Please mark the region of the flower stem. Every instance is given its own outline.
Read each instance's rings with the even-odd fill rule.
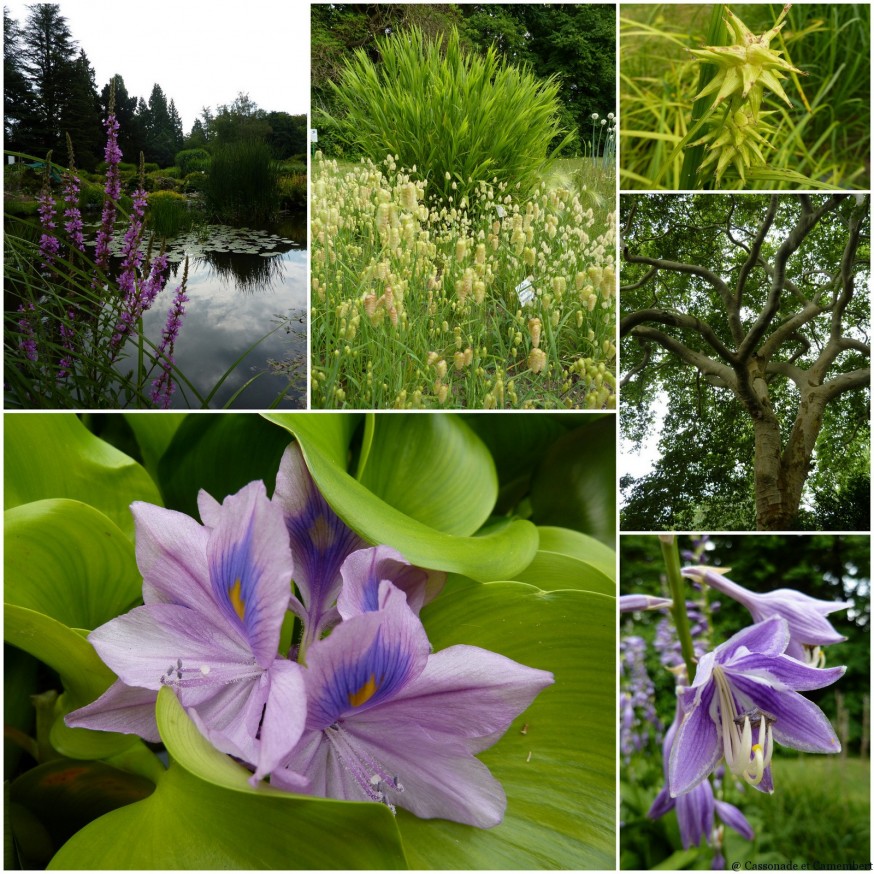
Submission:
[[[661,549],[665,564],[673,605],[671,609],[673,616],[677,635],[686,667],[689,685],[694,680],[695,672],[695,660],[694,649],[686,609],[684,585],[684,580],[680,572],[680,563],[679,550],[676,536],[672,535],[660,536]]]

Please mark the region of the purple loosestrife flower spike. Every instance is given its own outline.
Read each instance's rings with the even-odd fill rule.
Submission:
[[[75,158],[71,138],[67,133],[68,159],[68,168],[64,174],[64,200],[66,205],[64,213],[65,219],[65,231],[74,248],[81,252],[85,252],[85,247],[83,235],[83,224],[79,207],[80,181],[75,171]]]
[[[66,716],[67,725],[138,734],[151,741],[159,740],[153,706],[161,686],[170,686],[199,728],[218,749],[259,766],[274,766],[269,749],[278,731],[286,749],[303,731],[306,707],[301,666],[277,656],[281,626],[286,613],[293,564],[280,511],[267,497],[263,482],[253,482],[213,507],[209,528],[183,514],[140,502],[132,504],[136,525],[136,556],[143,579],[143,605],[91,632],[88,640],[119,679],[100,699]]]
[[[541,690],[553,682],[552,674],[517,664],[503,656],[471,646],[454,646],[432,655],[423,625],[408,606],[404,595],[388,581],[382,581],[378,598],[382,609],[355,615],[339,624],[327,638],[313,642],[308,651],[305,678],[308,707],[307,724],[299,741],[283,760],[285,767],[272,771],[270,785],[330,798],[374,801],[405,808],[422,818],[443,818],[484,828],[500,824],[507,802],[502,788],[475,754],[493,745]],[[299,773],[308,779],[302,791],[294,780]]]
[[[46,273],[50,272],[60,249],[60,244],[54,233],[56,228],[55,217],[55,200],[51,193],[50,180],[52,151],[49,151],[46,156],[42,187],[38,199],[38,212],[43,232],[40,238],[39,245],[42,256],[41,269]]]
[[[123,154],[118,145],[118,134],[120,126],[114,113],[115,91],[115,79],[113,78],[110,87],[109,111],[104,124],[107,136],[105,151],[106,179],[104,190],[104,200],[100,228],[97,235],[95,253],[95,261],[98,267],[104,270],[108,269],[111,242],[117,211],[117,203],[121,194],[119,166]]]
[[[381,579],[389,579],[404,589],[412,606],[416,608],[433,597],[442,587],[446,575],[440,573],[421,571],[410,566],[396,553],[384,546],[352,560],[355,569],[344,575],[344,562],[358,550],[369,546],[338,517],[318,490],[307,468],[299,444],[289,445],[282,458],[277,476],[274,500],[282,507],[295,564],[295,581],[301,600],[291,596],[290,607],[304,622],[305,635],[301,645],[304,653],[309,645],[340,620],[337,601],[345,576],[351,575],[360,589],[356,594],[349,592],[344,599],[346,615],[375,608],[375,592]]]
[[[760,594],[751,591],[733,582],[714,568],[705,566],[686,567],[681,572],[684,576],[704,583],[737,601],[747,608],[756,623],[776,615],[784,618],[789,625],[790,639],[785,654],[800,660],[814,662],[819,661],[812,652],[817,647],[846,641],[846,637],[839,634],[825,617],[829,614],[850,607],[848,602],[819,600],[792,589],[780,589]]]
[[[18,312],[22,314],[18,321],[18,326],[23,336],[18,343],[19,349],[23,351],[28,360],[32,362],[38,361],[38,355],[36,339],[33,324],[31,319],[36,317],[35,305],[29,301],[18,306]]]
[[[670,608],[673,603],[671,599],[636,594],[634,595],[624,595],[619,597],[619,606],[620,612],[638,612],[647,610],[664,609]]]
[[[722,843],[714,840],[715,832],[715,818],[717,814],[722,822],[728,825],[748,840],[754,840],[753,830],[741,811],[733,805],[716,799],[709,779],[705,779],[692,790],[675,798],[671,795],[667,785],[660,791],[647,814],[647,818],[658,819],[676,807],[677,816],[683,848],[697,847],[703,837],[711,845]],[[667,782],[670,752],[683,714],[678,700],[675,718],[664,738],[663,747],[663,765]]]
[[[161,364],[162,371],[160,376],[154,381],[151,394],[152,401],[164,409],[168,408],[175,389],[175,385],[172,378],[174,363],[173,354],[185,311],[185,303],[189,300],[185,293],[188,274],[188,260],[186,256],[181,284],[177,287],[172,306],[168,312],[168,317],[156,355]]]
[[[846,668],[818,669],[785,654],[790,638],[788,623],[781,616],[772,617],[741,631],[700,659],[693,684],[680,690],[680,703],[685,714],[672,745],[669,766],[669,783],[672,796],[677,797],[694,789],[714,770],[724,756],[729,771],[762,791],[773,792],[770,767],[775,742],[805,752],[838,753],[841,746],[829,721],[816,705],[798,693],[831,685],[844,674]]]

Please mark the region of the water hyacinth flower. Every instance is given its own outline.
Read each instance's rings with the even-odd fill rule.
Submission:
[[[815,661],[813,653],[817,647],[838,643],[846,640],[845,636],[839,634],[825,617],[829,614],[850,607],[849,602],[819,600],[792,589],[780,589],[764,593],[755,593],[733,582],[714,568],[705,566],[685,567],[681,572],[684,577],[701,582],[734,599],[748,609],[754,622],[758,623],[773,616],[782,616],[788,623],[790,638],[786,651],[787,655],[803,661]]]
[[[278,731],[286,740],[303,729],[304,708],[291,702],[304,700],[300,666],[277,656],[280,631],[286,612],[293,562],[280,509],[267,498],[263,482],[253,482],[220,504],[211,501],[209,525],[202,525],[184,514],[139,502],[132,506],[136,524],[136,557],[143,579],[143,605],[93,631],[88,638],[101,658],[120,678],[100,699],[66,716],[69,726],[138,734],[151,741],[160,740],[153,711],[158,689],[170,685],[201,730],[217,748],[257,765],[261,758],[260,743]]]
[[[409,603],[416,611],[439,592],[445,580],[445,574],[412,568],[400,555],[386,547],[376,547],[382,552],[352,555],[369,546],[338,517],[318,490],[306,466],[299,445],[290,444],[283,455],[277,475],[274,499],[283,510],[288,537],[295,560],[295,584],[301,598],[290,595],[290,609],[303,620],[305,629],[301,646],[304,650],[341,619],[339,597],[346,578],[345,611],[343,617],[376,608],[379,582],[388,579],[405,592]],[[353,595],[352,587],[358,587],[360,591]],[[347,568],[344,564],[348,558],[352,564]]]
[[[732,773],[763,792],[773,792],[770,766],[775,742],[805,752],[836,753],[842,749],[834,730],[820,708],[798,693],[828,686],[843,675],[846,668],[818,669],[786,655],[790,634],[788,623],[780,616],[773,617],[742,630],[701,658],[692,685],[679,691],[684,717],[672,745],[669,763],[669,784],[671,796],[676,797],[692,791],[711,773],[723,758]]]
[[[314,642],[307,651],[304,677],[308,707],[306,725],[302,735],[270,777],[271,786],[332,798],[381,802],[393,809],[398,804],[421,818],[439,817],[483,828],[501,823],[507,800],[500,784],[474,755],[494,744],[539,692],[554,681],[551,673],[523,666],[500,655],[470,646],[453,646],[432,655],[426,632],[401,591],[388,581],[382,581],[378,595],[380,609],[355,615],[339,624],[328,637]],[[308,781],[301,789],[300,776]]]

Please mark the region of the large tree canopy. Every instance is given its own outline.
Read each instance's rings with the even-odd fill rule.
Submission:
[[[640,479],[623,478],[625,529],[718,527],[784,530],[808,526],[848,530],[868,528],[868,401],[870,349],[868,331],[869,198],[838,194],[830,196],[685,195],[640,195],[623,197],[622,348],[622,418],[625,439],[640,445],[649,435],[656,406],[666,410],[660,441],[661,456],[652,473]]]

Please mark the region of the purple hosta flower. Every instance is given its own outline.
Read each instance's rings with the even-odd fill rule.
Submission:
[[[98,267],[106,270],[109,263],[110,247],[117,211],[116,205],[121,193],[119,166],[123,154],[118,145],[119,124],[113,110],[114,92],[110,99],[110,111],[104,123],[107,135],[107,141],[105,149],[106,173],[105,193],[100,228],[97,235],[95,253],[95,261]]]
[[[669,767],[669,783],[672,796],[680,796],[694,789],[713,771],[723,757],[728,768],[734,775],[763,791],[773,791],[770,767],[774,742],[806,752],[838,753],[840,744],[827,718],[816,705],[798,693],[830,685],[843,675],[845,668],[823,669],[815,668],[785,654],[790,641],[789,625],[783,617],[773,616],[765,621],[744,629],[700,659],[692,686],[680,690],[680,701],[685,715],[672,746]]]
[[[683,849],[699,846],[702,838],[717,849],[717,857],[722,845],[721,830],[715,827],[715,816],[718,815],[721,821],[732,828],[748,840],[753,840],[754,834],[750,824],[738,808],[726,802],[716,799],[709,779],[705,779],[692,790],[675,798],[671,794],[667,785],[660,791],[647,814],[650,819],[657,819],[666,814],[672,809],[676,809]],[[682,715],[679,699],[675,718],[664,738],[663,749],[663,767],[667,784],[670,753]],[[714,868],[718,867],[714,858]]]
[[[815,663],[819,662],[818,647],[845,641],[846,637],[839,634],[825,617],[829,614],[850,607],[848,602],[819,600],[792,589],[780,589],[764,593],[755,593],[735,583],[710,566],[685,567],[681,573],[687,578],[699,580],[739,602],[749,610],[754,622],[758,623],[773,616],[781,616],[789,623],[790,641],[785,653],[794,658]]]
[[[681,646],[675,632],[673,622],[666,618],[659,621],[654,641],[654,647],[659,654],[662,664],[669,669],[674,669],[684,663]],[[686,600],[686,611],[689,621],[690,632],[696,657],[703,655],[709,648],[711,630],[709,620],[700,603],[694,600]],[[718,605],[710,604],[711,613]]]
[[[507,803],[503,788],[474,755],[493,745],[541,690],[554,681],[551,673],[522,666],[500,655],[470,646],[454,646],[431,655],[427,634],[401,592],[388,581],[382,581],[379,594],[380,610],[357,614],[339,624],[327,638],[314,641],[308,649],[304,676],[308,706],[307,720],[303,734],[270,777],[272,786],[310,794],[348,800],[370,800],[404,807],[423,819],[439,817],[487,829],[500,823]],[[301,789],[298,774],[307,779]]]
[[[172,306],[168,312],[168,317],[156,355],[161,364],[161,374],[153,383],[151,398],[154,403],[164,409],[169,407],[172,395],[176,389],[172,377],[174,363],[173,354],[185,311],[185,303],[189,301],[185,293],[188,273],[188,261],[186,257],[181,284],[177,287]]]
[[[18,306],[18,312],[22,315],[18,322],[18,326],[22,336],[18,343],[19,348],[25,355],[29,361],[34,362],[38,361],[38,355],[36,339],[32,319],[36,317],[36,312],[34,304],[29,301]]]
[[[711,543],[710,536],[705,534],[698,537],[691,537],[692,550],[681,550],[681,556],[684,561],[696,563],[700,561],[704,555],[711,547]]]
[[[638,612],[647,610],[664,609],[670,608],[673,603],[671,599],[644,595],[640,594],[633,595],[624,595],[619,597],[619,608],[620,612]]]
[[[620,746],[625,762],[629,761],[632,754],[644,750],[653,738],[657,740],[661,737],[663,726],[656,712],[654,702],[655,695],[654,684],[648,673],[645,662],[646,644],[643,638],[636,636],[625,636],[620,639]]]
[[[346,578],[349,588],[344,602],[347,615],[374,608],[379,582],[387,578],[405,591],[411,607],[416,611],[439,592],[445,580],[445,574],[425,571],[412,567],[396,553],[385,547],[377,547],[378,553],[367,549],[367,555],[351,556],[369,546],[338,517],[318,490],[306,466],[299,445],[291,444],[283,455],[277,476],[274,499],[282,506],[292,551],[295,557],[295,582],[300,598],[291,596],[290,607],[303,621],[305,630],[301,644],[303,651],[342,618],[337,601]],[[350,569],[344,574],[344,564],[350,558]],[[352,586],[358,586],[358,593],[353,596]]]
[[[158,691],[163,685],[173,688],[189,714],[217,748],[252,763],[271,762],[269,747],[279,735],[285,745],[303,730],[304,712],[302,670],[296,663],[277,657],[281,625],[286,614],[293,563],[280,510],[267,497],[263,482],[253,482],[220,504],[210,500],[209,525],[203,526],[184,514],[137,502],[134,506],[137,563],[143,576],[143,605],[91,632],[89,639],[105,663],[120,677],[100,699],[66,717],[70,726],[139,734],[148,740],[159,740],[153,711]]]

